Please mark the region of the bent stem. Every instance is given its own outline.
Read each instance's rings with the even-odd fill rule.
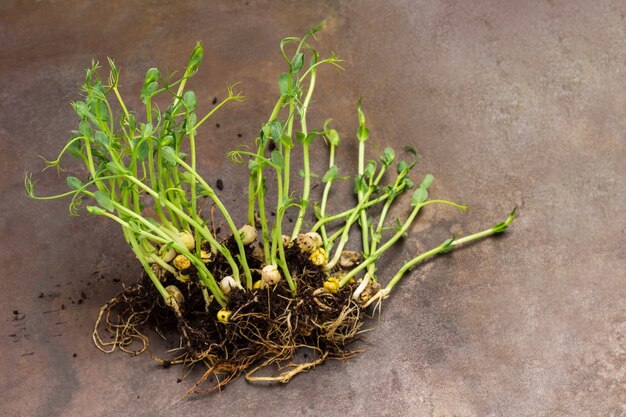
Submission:
[[[376,300],[386,298],[395,286],[402,278],[407,273],[416,265],[423,261],[436,255],[449,252],[464,244],[481,239],[496,234],[504,232],[512,221],[516,218],[515,214],[516,210],[515,208],[509,215],[505,221],[483,231],[466,236],[462,238],[452,238],[445,240],[442,244],[419,255],[409,261],[397,272],[384,289],[380,290],[374,297],[367,302],[365,306],[369,305]]]

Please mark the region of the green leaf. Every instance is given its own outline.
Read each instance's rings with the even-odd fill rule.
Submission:
[[[104,132],[100,131],[96,131],[95,136],[95,142],[96,142],[105,148],[109,148],[109,139],[107,135]]]
[[[114,210],[114,206],[109,196],[106,192],[102,191],[97,191],[94,193],[94,197],[98,203],[102,207],[110,212]]]
[[[398,163],[397,168],[397,173],[400,174],[407,171],[410,167],[409,163],[403,160],[402,160]]]
[[[333,181],[337,179],[338,177],[338,169],[337,165],[332,165],[324,175],[321,182],[325,183]]]
[[[420,184],[420,188],[423,188],[428,189],[432,183],[432,182],[434,179],[434,178],[431,174],[427,174],[424,178]]]
[[[165,146],[161,148],[161,152],[164,159],[172,166],[176,166],[177,164],[177,159],[176,161],[177,156],[175,151],[172,147],[168,146]]]
[[[187,65],[188,71],[188,75],[196,72],[202,61],[203,57],[203,48],[199,41],[197,42],[191,55],[189,59],[188,66]]]
[[[319,136],[321,132],[313,131],[306,135],[305,135],[301,132],[297,132],[296,134],[296,138],[298,143],[303,144],[310,145],[315,137]]]
[[[114,162],[109,162],[105,164],[105,165],[108,170],[115,175],[129,175],[130,171],[124,167],[121,166]]]
[[[440,253],[444,254],[449,252],[453,249],[454,249],[453,243],[455,240],[454,236],[453,238],[448,239],[442,243]]]
[[[86,120],[80,120],[78,128],[80,133],[85,137],[90,140],[93,138],[93,130],[90,123]]]
[[[326,137],[331,145],[335,146],[335,147],[339,146],[340,142],[340,137],[338,133],[335,129],[331,129],[326,132]]]
[[[78,159],[82,158],[81,144],[79,140],[78,140],[71,143],[68,148],[68,153],[74,158]]]
[[[142,137],[146,138],[151,136],[152,135],[153,127],[152,123],[147,123],[145,124],[141,124],[141,131]]]
[[[174,143],[174,138],[172,135],[168,135],[164,137],[163,137],[161,141],[161,146],[168,146]]]
[[[102,208],[95,206],[87,206],[86,209],[89,214],[96,215],[100,215],[105,213],[105,209],[104,211]]]
[[[280,139],[280,140],[284,147],[291,148],[293,147],[293,143],[292,139],[289,135],[285,134],[283,134]]]
[[[195,125],[196,125],[197,117],[195,113],[189,113],[187,117],[185,123],[185,131],[187,135],[191,134]]]
[[[283,170],[285,166],[285,163],[282,155],[280,151],[276,150],[273,150],[271,154],[271,160],[273,164],[277,166],[280,170]]]
[[[83,183],[77,178],[72,176],[68,176],[66,179],[66,182],[69,188],[74,190],[78,190],[83,187]]]
[[[413,195],[411,199],[411,206],[414,207],[427,201],[428,199],[428,189],[431,184],[433,180],[433,176],[431,174],[427,174],[420,185],[416,190]]]
[[[180,174],[184,182],[191,183],[193,180],[193,174],[187,171],[185,171],[181,173]]]
[[[360,126],[358,130],[357,131],[357,138],[360,142],[364,142],[365,141],[369,138],[369,133],[370,135],[369,129],[364,126]]]
[[[281,73],[278,84],[279,85],[279,89],[282,96],[287,96],[291,95],[291,91],[292,79],[290,74],[285,72]]]
[[[373,161],[368,161],[365,167],[364,166],[364,171],[363,176],[366,178],[372,178],[375,172],[376,168],[376,163]]]
[[[139,145],[137,151],[137,160],[140,161],[144,161],[148,155],[149,151],[149,144],[147,140],[143,140],[139,142]]]
[[[381,161],[385,167],[389,167],[392,163],[395,158],[395,152],[393,148],[388,147],[386,147],[381,158]]]
[[[140,93],[140,98],[142,102],[142,103],[146,104],[158,88],[158,82],[154,81],[143,87]]]
[[[79,101],[74,103],[74,108],[76,112],[82,119],[86,119],[90,116],[90,112],[89,108],[86,103],[82,101]]]
[[[183,102],[185,105],[188,111],[194,111],[197,105],[197,99],[195,93],[195,92],[190,90],[190,91],[185,92],[183,96]]]
[[[501,233],[505,231],[508,227],[508,226],[516,217],[516,213],[517,207],[515,207],[508,217],[504,222],[497,224],[494,226],[492,228],[493,233]]]
[[[153,68],[148,69],[147,73],[146,74],[144,82],[144,86],[145,86],[153,82],[158,81],[161,75],[158,69],[153,67]]]
[[[270,123],[270,130],[271,136],[274,141],[278,143],[282,135],[283,127],[283,122],[279,120],[275,120]]]
[[[291,71],[294,73],[298,73],[301,69],[303,67],[304,61],[304,53],[300,52],[299,51],[294,57],[291,62]]]

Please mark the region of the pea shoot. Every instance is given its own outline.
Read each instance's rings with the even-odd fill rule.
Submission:
[[[148,349],[148,337],[143,334],[144,327],[173,326],[181,341],[181,349],[173,359],[156,359],[166,364],[208,364],[208,371],[191,390],[196,392],[212,373],[218,375],[216,389],[243,373],[249,381],[288,381],[291,377],[324,361],[328,356],[349,357],[348,344],[358,336],[368,305],[382,302],[409,271],[423,260],[452,250],[468,242],[505,231],[516,215],[514,210],[505,221],[483,231],[463,237],[450,237],[437,246],[412,258],[396,272],[378,270],[376,263],[406,236],[426,205],[446,205],[465,212],[466,206],[428,196],[434,177],[426,173],[415,187],[416,150],[408,148],[401,154],[389,147],[373,160],[368,160],[367,145],[377,139],[368,128],[362,99],[356,104],[358,160],[353,179],[355,204],[349,208],[332,207],[333,185],[350,177],[336,163],[342,140],[331,118],[321,126],[310,126],[308,116],[318,77],[322,81],[327,67],[341,68],[342,60],[333,53],[323,57],[312,44],[323,23],[301,36],[284,38],[279,47],[287,69],[277,79],[277,100],[267,120],[261,124],[253,148],[238,147],[227,155],[248,170],[247,221],[238,222],[206,179],[199,175],[196,142],[206,136],[205,123],[229,104],[247,100],[233,83],[226,86],[226,97],[205,114],[198,114],[198,97],[187,85],[199,69],[205,50],[197,42],[180,77],[165,75],[155,67],[147,70],[139,95],[143,108],[138,111],[130,110],[120,91],[121,72],[114,60],[108,59],[108,77],[102,78],[103,69],[96,61],[87,69],[81,99],[71,104],[78,117],[77,128],[55,159],[45,160],[46,168],[53,167],[62,173],[61,162],[66,155],[74,158],[86,168],[86,177],[66,176],[67,193],[43,197],[35,192],[36,182],[29,173],[24,179],[27,196],[39,200],[70,198],[69,212],[76,216],[83,205],[87,214],[109,218],[120,226],[128,246],[144,269],[144,277],[102,306],[93,335],[97,347],[108,353],[118,348],[135,355]],[[284,366],[276,377],[256,376],[257,370],[273,365],[285,365],[301,347],[309,347],[319,354],[309,363]],[[323,186],[320,202],[314,202],[311,191],[317,169],[326,171],[319,180]],[[321,164],[311,161],[311,147],[328,147],[328,161]],[[228,226],[226,236],[221,236],[215,226],[215,214]],[[404,207],[404,218],[389,219],[393,206]],[[302,167],[293,166],[292,157],[297,151],[302,157]],[[288,214],[296,218],[291,229],[284,227]],[[294,193],[293,181],[301,181],[301,194]],[[202,210],[206,203],[211,204],[210,217]],[[101,338],[102,329],[112,337],[111,341]],[[268,200],[269,190],[275,191],[276,201]]]

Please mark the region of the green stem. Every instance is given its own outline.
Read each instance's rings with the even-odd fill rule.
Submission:
[[[303,192],[300,203],[300,209],[298,215],[292,234],[292,239],[295,239],[300,232],[309,203],[310,193],[310,184],[311,180],[310,173],[309,150],[309,144],[306,138],[308,134],[306,116],[311,98],[315,87],[316,77],[316,72],[314,68],[311,72],[308,90],[302,106],[301,125],[302,132],[305,138],[302,149],[303,151],[303,169],[304,173],[303,186]]]
[[[343,286],[359,272],[368,267],[369,265],[377,260],[379,256],[392,246],[398,239],[404,235],[417,215],[423,204],[418,204],[413,209],[407,220],[403,225],[387,242],[374,252],[369,254],[369,256],[360,264],[341,278],[339,285]]]
[[[358,206],[351,209],[341,212],[337,214],[325,217],[319,219],[311,229],[312,232],[315,232],[328,222],[339,220],[349,216],[356,210]],[[389,191],[372,200],[367,201],[362,207],[363,209],[368,208],[381,202],[386,200],[389,197],[390,193]]]
[[[428,251],[423,253],[406,263],[390,281],[384,290],[389,293],[402,277],[416,265],[426,259],[441,253],[445,253],[464,244],[496,234],[504,231],[515,218],[514,212],[512,213],[505,222],[480,232],[457,239],[452,238],[445,241],[440,245]]]
[[[256,202],[256,195],[252,193],[254,189],[254,184],[257,183],[258,179],[256,176],[262,176],[262,172],[258,172],[258,171],[253,174],[251,173],[249,180],[248,193],[249,191],[248,202],[248,223],[251,225],[255,225],[255,221],[254,210]],[[267,123],[271,123],[272,121],[276,119],[285,101],[286,96],[281,96],[276,103],[269,118]],[[265,151],[265,143],[259,140],[259,145],[257,151],[257,155],[262,156]]]
[[[250,270],[247,261],[245,249],[237,228],[228,211],[214,191],[212,187],[208,185],[200,175],[196,171],[176,155],[176,162],[191,173],[206,190],[206,194],[216,205],[229,226],[233,234],[233,237],[237,245],[239,252],[238,257],[239,261],[243,268],[246,279],[246,284],[247,288],[251,289],[253,284]]]
[[[320,208],[320,217],[325,218],[327,202],[329,194],[333,181],[331,178],[326,184],[324,189],[321,203]],[[328,253],[328,241],[326,229],[324,224],[321,224],[320,229],[321,236],[323,241],[323,245]],[[334,165],[335,155],[335,147],[331,142],[330,146],[329,159],[329,169]]]

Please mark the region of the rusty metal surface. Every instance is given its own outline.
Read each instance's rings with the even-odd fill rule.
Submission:
[[[626,6],[621,1],[392,1],[384,2],[198,1],[160,2],[6,1],[0,3],[0,219],[2,276],[0,280],[0,414],[4,416],[337,415],[388,416],[626,416],[626,238],[624,208],[626,204]],[[22,174],[42,167],[37,155],[53,156],[76,123],[69,102],[77,98],[77,87],[91,58],[115,57],[122,70],[123,92],[134,95],[148,66],[180,70],[196,39],[205,43],[206,61],[192,86],[205,103],[224,93],[224,82],[241,81],[249,101],[222,112],[202,136],[203,174],[224,179],[226,200],[241,220],[244,213],[236,202],[245,190],[245,171],[222,156],[241,141],[250,142],[276,99],[276,80],[282,64],[277,47],[281,37],[299,34],[326,16],[329,28],[319,36],[324,51],[334,50],[347,61],[346,71],[321,70],[312,125],[333,116],[346,144],[341,160],[346,171],[354,161],[355,101],[363,94],[373,144],[416,147],[421,154],[420,173],[434,173],[433,195],[468,203],[473,210],[462,216],[447,209],[427,209],[412,234],[386,265],[391,274],[411,255],[451,235],[480,230],[504,218],[512,206],[519,205],[521,214],[506,237],[489,240],[427,263],[407,277],[387,303],[357,358],[346,362],[331,362],[280,387],[260,388],[238,381],[219,394],[181,399],[187,380],[177,385],[178,368],[162,369],[146,356],[105,355],[92,346],[91,327],[100,305],[140,273],[117,228],[105,220],[67,216],[66,202],[38,203],[24,198]],[[41,190],[58,191],[65,187],[52,172],[37,174]],[[334,208],[349,202],[350,193],[337,193]]]

